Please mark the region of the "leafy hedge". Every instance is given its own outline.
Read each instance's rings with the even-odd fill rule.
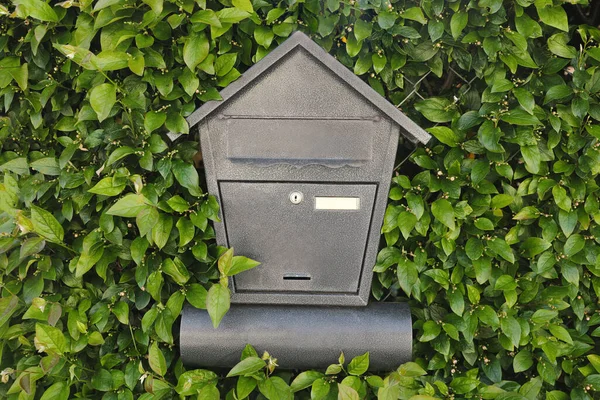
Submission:
[[[0,397],[11,399],[103,398],[110,399],[198,397],[235,399],[259,394],[271,399],[299,397],[352,399],[377,396],[383,399],[475,398],[480,399],[590,399],[600,387],[600,357],[595,340],[600,334],[599,188],[596,182],[600,167],[600,70],[600,29],[569,20],[561,0],[420,0],[309,0],[303,1],[213,0],[68,0],[50,5],[40,0],[14,0],[9,5],[0,3],[0,172],[0,262],[2,296],[0,300]],[[218,203],[200,190],[196,136],[190,134],[171,141],[166,132],[188,134],[185,118],[204,101],[220,98],[217,92],[297,29],[307,32],[341,61],[438,138],[425,148],[417,149],[394,177],[383,229],[387,245],[379,254],[372,294],[379,300],[409,297],[415,319],[415,361],[384,377],[365,373],[369,355],[332,365],[325,373],[309,371],[296,375],[275,368],[277,354],[261,357],[248,347],[243,360],[225,379],[221,371],[185,370],[179,360],[173,331],[184,302],[205,308],[208,288],[226,305],[228,290],[218,283],[221,274],[253,266],[247,259],[216,261],[225,249],[216,247],[210,221],[217,219]],[[216,321],[227,308],[211,308]],[[588,12],[584,0],[572,10]]]

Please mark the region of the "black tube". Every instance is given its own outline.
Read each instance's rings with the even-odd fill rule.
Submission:
[[[403,303],[372,303],[365,307],[331,307],[233,304],[217,329],[213,328],[207,311],[187,306],[183,312],[180,329],[180,352],[183,363],[188,367],[231,367],[239,362],[241,353],[246,344],[252,344],[260,354],[267,350],[277,361],[281,369],[299,369],[324,368],[337,362],[339,355],[343,351],[348,361],[355,356],[370,352],[370,370],[389,371],[410,360],[412,349],[412,324],[408,305]]]

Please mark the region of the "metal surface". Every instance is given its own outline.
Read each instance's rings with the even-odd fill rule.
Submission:
[[[246,344],[252,344],[260,355],[265,350],[276,358],[281,369],[325,368],[330,364],[336,363],[342,350],[347,361],[356,356],[370,351],[370,370],[389,371],[411,359],[412,327],[408,305],[401,303],[373,303],[365,307],[327,307],[255,305],[233,305],[216,331],[212,326],[208,313],[188,306],[184,309],[180,332],[180,348],[182,360],[188,368],[232,367],[240,361],[241,352]]]
[[[250,85],[256,85],[255,80],[262,77],[284,57],[300,48],[312,56],[319,63],[321,68],[326,69],[339,78],[348,90],[354,92],[350,97],[360,97],[359,101],[371,103],[374,109],[378,109],[387,117],[403,128],[403,135],[413,142],[427,143],[431,136],[380,95],[372,88],[344,66],[303,33],[298,31],[243,74],[241,78],[233,82],[220,92],[223,101],[210,101],[197,110],[186,119],[191,127],[203,120]],[[278,88],[280,92],[286,91],[289,96],[295,91],[298,98],[307,91],[303,84],[299,89],[282,81],[283,85]],[[310,98],[317,104],[327,104],[328,97],[337,100],[338,90],[330,94],[324,90],[319,97]],[[329,103],[329,108],[342,108],[346,111],[342,115],[348,116],[347,110],[352,110],[352,103],[341,102],[337,103]],[[270,108],[265,107],[260,111],[269,116],[276,116]],[[278,95],[269,99],[276,111]],[[246,110],[258,111],[252,108]]]
[[[223,101],[206,103],[188,118],[188,123],[200,136],[208,189],[221,203],[221,222],[214,225],[218,244],[234,248],[236,254],[251,257],[263,263],[257,269],[243,272],[231,281],[233,303],[340,305],[367,305],[370,292],[372,267],[375,263],[396,151],[401,134],[412,142],[427,142],[429,135],[305,35],[297,32],[221,92]],[[358,197],[353,210],[347,203],[322,200],[317,204],[315,198]]]
[[[376,189],[375,185],[364,185],[293,183],[220,182],[223,218],[226,222],[226,232],[229,242],[234,244],[234,252],[264,262],[257,267],[235,276],[233,280],[235,293],[250,296],[263,297],[267,294],[284,297],[292,295],[314,301],[315,293],[321,293],[322,304],[330,304],[328,295],[357,295],[361,275]],[[315,210],[316,197],[323,195],[358,197],[363,205],[360,210]],[[301,191],[305,199],[296,205],[289,201],[289,192]],[[284,278],[297,274],[310,277],[310,279],[295,280]]]

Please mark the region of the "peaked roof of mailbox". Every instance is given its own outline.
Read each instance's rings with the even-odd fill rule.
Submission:
[[[245,87],[261,75],[298,46],[300,46],[318,60],[322,66],[327,68],[353,88],[364,98],[401,127],[401,133],[413,142],[427,143],[431,136],[418,125],[410,119],[367,84],[313,41],[304,33],[298,31],[249,69],[237,80],[230,84],[220,92],[222,100],[215,100],[207,102],[189,116],[186,120],[190,126],[194,126],[222,105],[226,103]]]

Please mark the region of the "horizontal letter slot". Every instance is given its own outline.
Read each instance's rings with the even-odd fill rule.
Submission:
[[[315,210],[360,210],[360,198],[356,197],[315,197]]]
[[[291,273],[293,274],[284,274],[283,277],[284,280],[311,280],[311,276],[307,274],[295,274]]]

